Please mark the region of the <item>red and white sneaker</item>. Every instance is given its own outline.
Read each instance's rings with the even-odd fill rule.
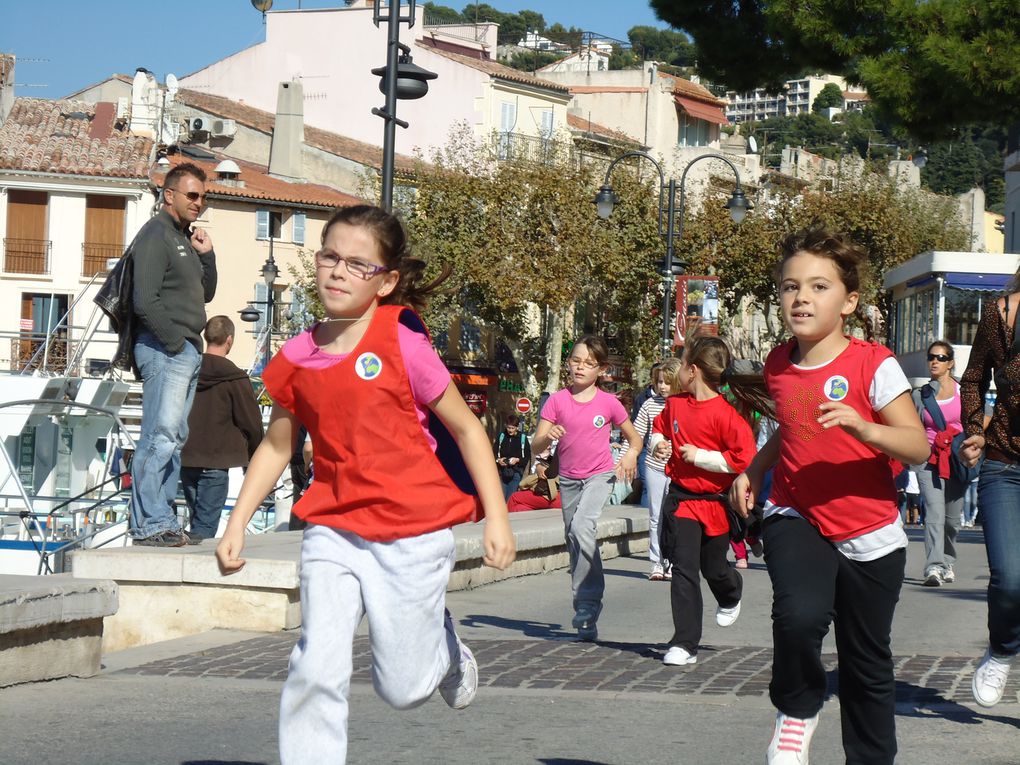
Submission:
[[[774,733],[767,751],[766,765],[809,765],[809,750],[810,742],[818,722],[818,715],[807,719],[799,719],[788,716],[780,712],[777,715]]]

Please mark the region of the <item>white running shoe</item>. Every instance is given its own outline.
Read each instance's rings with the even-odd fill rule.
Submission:
[[[938,587],[942,585],[943,581],[942,572],[937,568],[933,568],[926,572],[922,585],[928,587]]]
[[[1003,661],[992,656],[989,649],[985,654],[975,671],[972,682],[972,690],[975,701],[985,707],[993,707],[1002,699],[1011,665],[1007,662]]]
[[[728,627],[734,624],[739,616],[741,608],[740,601],[732,607],[726,608],[718,606],[716,610],[716,621],[718,626],[723,627]]]
[[[663,664],[671,666],[682,666],[697,663],[697,655],[689,652],[684,648],[680,646],[671,646],[663,657]]]
[[[766,760],[766,765],[809,765],[809,748],[811,739],[818,723],[818,715],[807,719],[800,719],[787,716],[781,712],[777,714],[775,729],[767,751]]]
[[[452,618],[447,610],[445,624],[446,629],[453,635],[456,640],[459,651],[459,661],[456,666],[452,664],[446,676],[439,684],[439,690],[442,697],[449,707],[456,709],[462,709],[470,705],[476,696],[478,687],[478,666],[472,652],[459,638],[453,629]]]
[[[941,573],[943,582],[948,584],[956,581],[955,572],[953,568],[948,566],[943,569]]]

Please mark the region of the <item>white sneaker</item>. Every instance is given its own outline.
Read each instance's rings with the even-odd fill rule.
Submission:
[[[818,722],[818,715],[807,719],[801,719],[790,717],[781,712],[777,714],[775,729],[767,751],[766,760],[767,765],[809,765],[809,750],[810,742]]]
[[[922,585],[928,587],[938,587],[942,585],[943,581],[943,577],[941,571],[938,569],[932,569],[926,572]]]
[[[682,666],[697,663],[697,658],[696,654],[692,654],[684,648],[680,646],[671,646],[663,657],[663,664],[671,666]]]
[[[730,608],[725,608],[718,606],[716,610],[716,621],[718,626],[723,627],[728,627],[735,623],[740,614],[741,606],[740,601],[736,605]]]
[[[942,578],[943,583],[951,583],[955,582],[955,573],[953,567],[946,567],[941,571]]]
[[[459,661],[456,667],[452,665],[446,676],[439,684],[439,691],[446,704],[454,709],[462,709],[471,704],[477,693],[478,685],[478,666],[472,652],[459,638],[453,630],[452,619],[447,610],[445,626],[447,630],[453,634],[457,642],[459,653]]]
[[[993,707],[1002,699],[1011,665],[992,656],[989,649],[982,659],[974,674],[972,682],[972,690],[975,701],[979,704],[986,707]]]

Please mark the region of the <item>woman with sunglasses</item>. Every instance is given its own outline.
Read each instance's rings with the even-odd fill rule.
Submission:
[[[960,387],[952,375],[955,364],[955,351],[947,341],[935,340],[926,351],[931,380],[913,393],[913,399],[933,452],[928,462],[911,468],[916,472],[924,505],[925,557],[923,584],[931,588],[955,581],[956,540],[960,524],[966,486],[951,475],[948,469],[952,437],[962,432]],[[945,421],[944,431],[935,423],[924,402],[925,398],[933,400],[941,412]]]

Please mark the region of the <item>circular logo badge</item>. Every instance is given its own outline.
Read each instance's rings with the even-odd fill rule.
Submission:
[[[849,393],[849,383],[846,377],[840,375],[836,375],[827,379],[823,387],[823,392],[827,399],[834,401],[839,401],[844,399]]]
[[[360,355],[357,359],[355,363],[356,372],[359,377],[365,380],[372,380],[379,376],[383,367],[381,359],[375,353],[367,352]]]
[[[595,428],[602,428],[606,423],[606,418],[602,415],[596,415],[593,420],[593,424]]]

